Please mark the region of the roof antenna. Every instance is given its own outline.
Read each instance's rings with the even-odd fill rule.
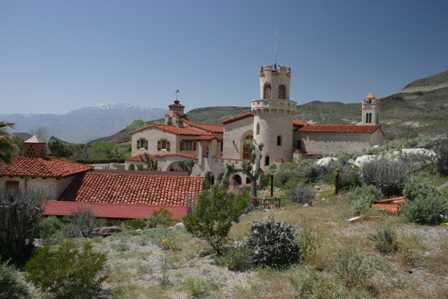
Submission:
[[[275,69],[277,65],[279,45],[279,36],[278,31],[279,30],[275,31],[274,42],[274,54],[273,52],[274,58],[274,67]]]

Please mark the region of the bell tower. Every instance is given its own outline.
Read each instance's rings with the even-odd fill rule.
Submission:
[[[379,118],[378,101],[376,97],[373,93],[370,92],[363,100],[362,103],[362,124],[365,125],[379,125]]]
[[[254,114],[254,124],[253,135],[257,144],[263,144],[261,167],[264,170],[276,162],[285,162],[292,159],[293,147],[293,128],[292,121],[297,111],[297,104],[289,99],[290,95],[290,89],[291,67],[285,66],[275,65],[263,65],[260,69],[259,75],[260,89],[260,98],[251,101],[251,110]]]

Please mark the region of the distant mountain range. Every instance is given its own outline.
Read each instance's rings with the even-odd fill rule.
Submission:
[[[380,113],[381,123],[388,139],[405,138],[411,138],[419,136],[431,136],[439,134],[447,134],[448,130],[448,70],[441,73],[411,82],[398,92],[380,99],[381,115]],[[299,113],[297,117],[309,121],[321,123],[358,123],[361,119],[361,100],[357,103],[345,103],[330,101],[312,101],[299,106]],[[225,106],[221,107],[207,107],[194,109],[187,113],[191,119],[198,122],[221,123],[223,119],[250,110],[249,107]],[[127,127],[110,136],[101,138],[92,142],[99,141],[117,143],[124,143],[129,142],[132,128]]]
[[[137,119],[143,120],[147,123],[160,121],[165,113],[165,109],[136,107],[126,104],[119,104],[82,108],[62,115],[52,114],[18,114],[0,115],[0,119],[16,123],[15,132],[30,132],[42,127],[47,129],[48,136],[56,136],[61,139],[74,143],[95,142],[127,143],[130,139],[130,132],[135,129]],[[418,136],[430,136],[438,134],[446,134],[448,130],[448,70],[441,73],[411,82],[398,92],[380,99],[381,112],[380,116],[384,131],[389,139],[400,138],[410,138]],[[299,106],[299,118],[320,123],[358,123],[361,118],[361,103],[348,103],[320,101],[312,101]],[[250,110],[247,106],[224,106],[220,107],[208,107],[193,109],[187,113],[190,118],[196,122],[221,123],[223,119]]]
[[[165,109],[155,108],[145,108],[123,104],[115,104],[111,105],[106,105],[87,107],[71,111],[65,114],[0,114],[0,120],[8,121],[15,124],[13,132],[25,132],[29,133],[42,128],[46,131],[48,137],[55,136],[64,140],[75,143],[84,143],[97,138],[115,133],[135,120],[140,119],[144,120],[161,118],[165,114]]]

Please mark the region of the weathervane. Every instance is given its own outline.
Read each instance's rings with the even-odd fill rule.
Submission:
[[[180,95],[180,91],[178,88],[175,93],[176,93],[176,99],[178,102]]]

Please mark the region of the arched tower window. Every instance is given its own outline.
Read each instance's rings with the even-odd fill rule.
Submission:
[[[259,135],[260,133],[260,125],[258,122],[256,125],[256,135]]]
[[[264,163],[265,166],[269,166],[270,164],[270,157],[267,155],[264,160],[265,160]]]
[[[287,98],[286,91],[286,87],[285,85],[281,85],[279,86],[278,95],[279,99],[285,99]]]
[[[282,144],[282,137],[283,136],[279,135],[277,137],[277,146],[281,146]]]
[[[265,83],[264,87],[263,88],[263,98],[266,99],[270,99],[271,97],[271,85],[269,83]]]
[[[245,160],[250,160],[252,157],[252,148],[251,143],[252,145],[253,136],[251,135],[249,135],[245,137],[242,142],[243,142],[242,153],[242,159]]]
[[[169,141],[165,139],[162,139],[158,141],[158,151],[168,151],[169,153],[170,149],[170,143]]]
[[[372,113],[366,113],[366,123],[370,124],[371,122],[372,124]]]

